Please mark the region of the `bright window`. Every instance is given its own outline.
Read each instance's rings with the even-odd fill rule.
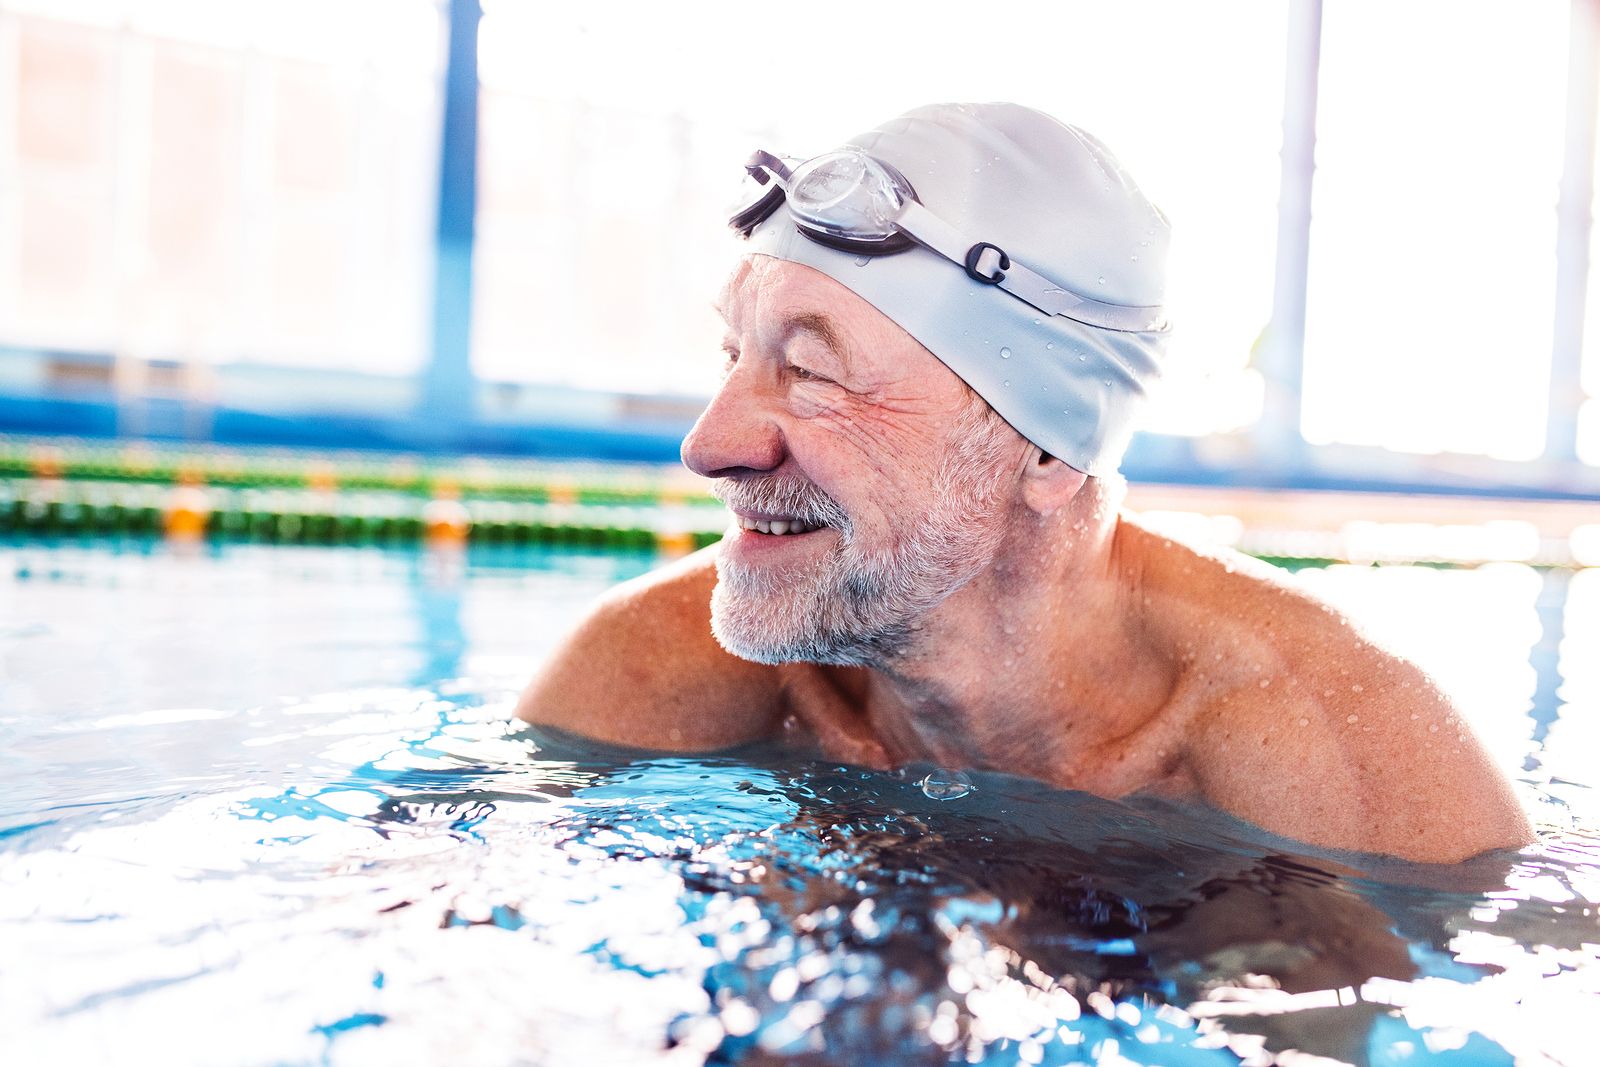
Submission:
[[[1554,308],[1556,195],[1562,162],[1565,103],[1567,5],[1434,1],[1401,4],[1351,1],[1324,5],[1316,175],[1309,265],[1303,429],[1312,443],[1348,442],[1422,453],[1447,451],[1531,460],[1543,451]]]
[[[417,370],[426,354],[431,297],[442,21],[433,0],[10,0],[0,16],[0,100],[16,100],[15,108],[0,107],[0,172],[18,180],[0,183],[0,342],[203,362],[243,359],[399,373]]]

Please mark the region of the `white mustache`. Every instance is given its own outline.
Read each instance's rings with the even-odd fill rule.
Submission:
[[[848,533],[851,525],[848,516],[839,504],[811,483],[799,479],[768,477],[742,479],[720,479],[712,485],[712,493],[730,509],[797,518],[810,525],[832,527]]]

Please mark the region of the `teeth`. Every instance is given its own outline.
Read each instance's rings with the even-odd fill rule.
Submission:
[[[799,519],[758,520],[740,517],[737,521],[741,529],[772,535],[800,534],[819,529],[819,526],[809,524]]]

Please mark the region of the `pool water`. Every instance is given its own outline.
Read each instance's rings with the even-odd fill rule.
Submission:
[[[537,661],[600,590],[651,565],[646,557],[507,552],[457,556],[351,550],[23,544],[0,548],[0,1062],[207,1064],[697,1064],[704,1063],[1579,1064],[1593,1062],[1592,1017],[1600,1002],[1600,771],[1594,766],[1600,589],[1590,572],[1333,568],[1303,577],[1437,672],[1515,776],[1542,833],[1535,847],[1446,869],[1312,851],[1219,815],[1159,800],[1106,801],[1002,775],[917,767],[869,773],[777,746],[693,758],[627,751],[510,724],[515,695]]]

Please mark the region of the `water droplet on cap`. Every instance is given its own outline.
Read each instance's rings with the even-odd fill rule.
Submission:
[[[1002,347],[999,353],[1002,359],[1009,359],[1011,355],[1011,350],[1007,347]]]
[[[970,778],[963,772],[940,769],[931,772],[922,779],[919,784],[924,794],[931,799],[946,801],[958,799],[971,793],[974,788]]]
[[[1078,358],[1079,362],[1087,362],[1087,356],[1083,354],[1079,354],[1077,358]]]
[[[1102,285],[1106,284],[1106,280],[1104,276],[1100,276],[1098,279],[1098,284]]]
[[[1003,386],[1008,387],[1009,387],[1011,383],[1010,383],[1008,379],[1003,382]]]
[[[1045,347],[1048,349],[1052,349],[1055,347],[1053,342],[1047,342]]]

